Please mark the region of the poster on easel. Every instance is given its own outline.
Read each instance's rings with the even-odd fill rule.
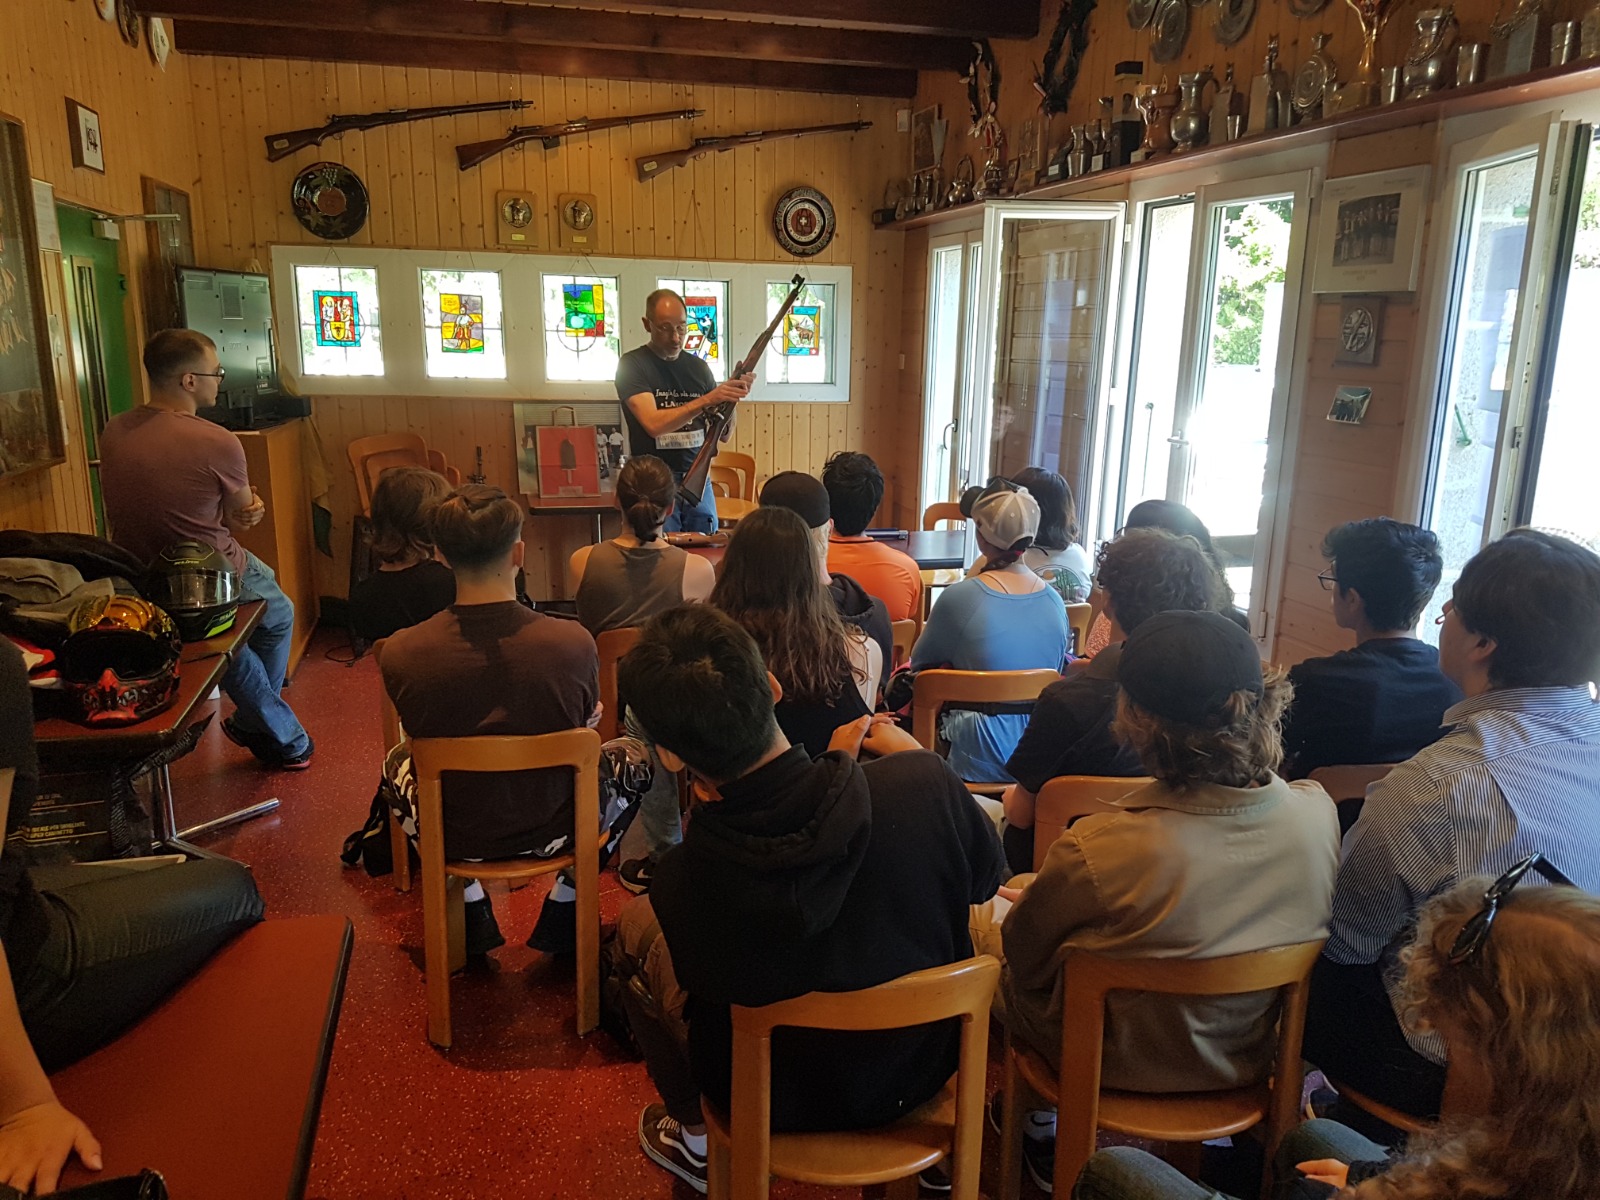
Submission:
[[[595,428],[591,426],[550,426],[538,427],[537,441],[539,494],[541,498],[601,498],[601,493]]]
[[[614,500],[616,480],[627,454],[620,406],[614,402],[557,403],[546,401],[526,401],[514,405],[515,435],[518,447],[519,484],[531,508],[589,509],[610,507]]]

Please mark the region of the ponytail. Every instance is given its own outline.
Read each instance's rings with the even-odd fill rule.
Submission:
[[[1029,536],[1018,540],[1010,549],[998,550],[991,556],[986,556],[984,564],[979,573],[1007,568],[1020,561],[1028,549],[1032,546],[1034,539]]]
[[[672,509],[675,495],[676,482],[668,466],[658,457],[646,455],[630,459],[619,474],[617,485],[617,501],[632,532],[641,543],[648,544],[655,540],[656,532]]]

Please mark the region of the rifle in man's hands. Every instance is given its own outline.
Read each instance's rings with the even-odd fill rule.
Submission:
[[[705,439],[678,489],[679,502],[688,507],[698,506],[703,495],[712,461],[716,455],[722,436],[733,416],[737,400],[714,405],[706,410]],[[806,282],[805,277],[797,273],[791,280],[791,290],[770,324],[755,341],[747,355],[730,372],[729,379],[739,379],[755,370],[774,335],[800,297]]]
[[[465,114],[519,110],[531,107],[532,101],[510,100],[432,107],[397,109],[364,114],[332,115],[324,126],[269,134],[265,138],[268,160],[275,162],[305,148],[319,145],[329,137],[335,137],[351,131],[364,131],[384,126]]]
[[[636,160],[638,178],[642,183],[667,170],[684,166],[708,153],[727,151],[738,146],[821,133],[860,131],[872,127],[869,120],[843,123],[763,131],[759,130],[723,137],[707,137],[694,139],[689,148],[678,151],[668,151]]]
[[[596,119],[580,118],[563,123],[541,126],[514,126],[504,137],[456,146],[459,169],[464,171],[521,144],[536,140],[547,150],[556,148],[565,138],[579,134],[649,122],[668,120],[693,120],[703,115],[703,109],[684,109],[630,116]]]

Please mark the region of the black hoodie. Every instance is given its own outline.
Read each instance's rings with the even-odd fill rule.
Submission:
[[[859,628],[870,638],[878,643],[883,652],[884,674],[886,678],[893,663],[893,631],[887,608],[883,601],[868,594],[857,581],[847,575],[833,574],[829,584],[829,591],[842,619],[849,625]]]
[[[812,760],[795,748],[722,789],[722,799],[697,810],[681,845],[662,856],[650,897],[668,945],[678,981],[689,997],[690,1048],[698,1083],[706,1097],[726,1107],[731,1082],[731,1004],[757,1006],[817,991],[851,991],[971,956],[968,906],[991,898],[1000,882],[1002,857],[993,825],[941,758],[920,750],[860,765],[836,752]],[[778,1130],[861,1128],[893,1120],[933,1095],[955,1070],[959,1035],[955,1022],[886,1033],[777,1030],[772,1043],[772,1122]]]

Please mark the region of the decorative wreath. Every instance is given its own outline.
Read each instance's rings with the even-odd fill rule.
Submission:
[[[1065,112],[1077,80],[1083,55],[1089,44],[1088,22],[1098,0],[1063,0],[1056,26],[1043,58],[1042,69],[1036,70],[1034,84],[1042,99],[1040,108],[1046,117]],[[1063,57],[1062,53],[1070,34],[1070,51]]]

